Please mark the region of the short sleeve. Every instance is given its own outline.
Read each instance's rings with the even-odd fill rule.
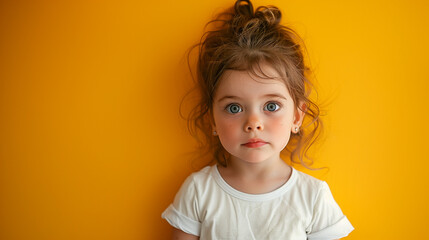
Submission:
[[[307,236],[309,240],[322,240],[337,239],[342,238],[348,235],[354,228],[343,213],[338,205],[334,199],[330,190],[326,182],[322,182],[321,187],[314,203],[313,214],[312,219],[310,224],[307,228]]]
[[[162,218],[168,221],[170,225],[187,233],[192,235],[199,236],[200,234],[201,222],[200,224],[199,217],[198,196],[194,180],[191,174],[185,181],[176,195],[174,201],[162,214]]]

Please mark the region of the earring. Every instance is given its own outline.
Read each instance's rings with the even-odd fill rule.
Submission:
[[[295,127],[295,133],[298,133],[299,131],[299,127]]]
[[[217,134],[217,132],[215,131],[213,131],[213,136],[216,136]]]

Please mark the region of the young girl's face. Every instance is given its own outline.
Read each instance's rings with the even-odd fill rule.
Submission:
[[[291,132],[295,127],[299,127],[303,116],[302,112],[295,109],[293,101],[283,81],[279,79],[279,75],[268,65],[262,65],[261,69],[267,75],[278,79],[267,79],[254,76],[245,71],[241,71],[229,70],[224,73],[221,79],[214,98],[213,109],[213,114],[214,122],[213,127],[217,134],[223,147],[231,154],[232,160],[238,160],[250,163],[257,163],[269,160],[278,160],[280,157],[280,153],[285,147],[289,141]]]

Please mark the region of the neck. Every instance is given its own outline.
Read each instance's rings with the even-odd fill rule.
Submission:
[[[285,170],[290,167],[278,156],[273,157],[272,159],[268,159],[264,161],[257,163],[251,163],[235,158],[232,155],[227,168],[228,172],[240,178],[245,179],[264,179],[268,178],[277,177],[284,174]]]
[[[223,178],[229,185],[238,190],[244,192],[254,194],[266,193],[274,190],[281,186],[289,179],[291,173],[291,169],[278,155],[278,157],[257,163],[251,163],[238,159],[231,158],[227,167],[218,167],[219,172]]]

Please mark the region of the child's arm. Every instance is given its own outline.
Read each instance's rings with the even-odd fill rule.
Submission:
[[[178,229],[173,227],[172,238],[174,240],[199,240],[199,238],[200,237],[189,234],[188,234]]]

